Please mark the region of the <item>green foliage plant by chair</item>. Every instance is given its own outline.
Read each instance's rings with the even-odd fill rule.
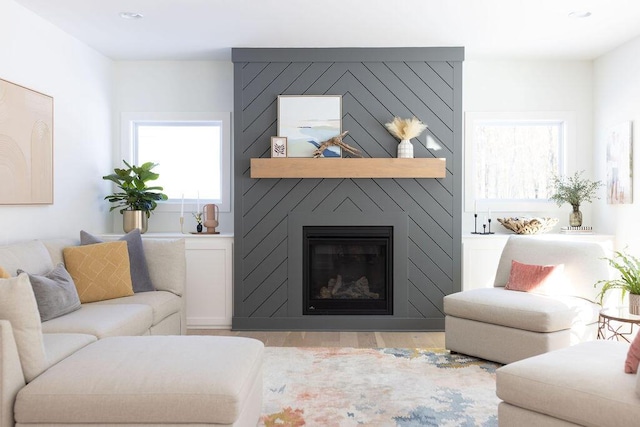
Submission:
[[[619,273],[619,277],[612,279],[600,280],[594,284],[594,288],[600,285],[603,286],[597,296],[601,305],[605,296],[609,291],[616,289],[621,290],[621,295],[623,300],[627,293],[640,296],[640,259],[623,251],[615,251],[613,258],[604,258],[608,262],[610,267],[614,269]],[[630,313],[636,311],[633,307],[634,305],[630,298]]]

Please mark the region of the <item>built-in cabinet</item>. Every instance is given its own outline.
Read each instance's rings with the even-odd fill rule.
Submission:
[[[231,329],[233,306],[233,234],[220,234],[214,235],[204,234],[198,235],[174,233],[145,233],[142,239],[172,239],[185,238],[185,244],[187,269],[186,290],[186,313],[187,329]],[[122,235],[111,234],[102,236],[109,240],[115,240]]]
[[[472,235],[464,236],[462,240],[462,257],[463,261],[462,272],[462,289],[467,290],[493,286],[497,268],[502,251],[511,234],[494,234],[492,235]],[[528,236],[529,238],[555,240],[588,241],[602,244],[607,252],[614,248],[614,236],[598,234],[542,234],[540,235]]]

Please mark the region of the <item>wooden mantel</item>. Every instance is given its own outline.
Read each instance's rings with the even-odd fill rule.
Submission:
[[[446,178],[446,159],[442,158],[341,158],[337,159],[327,158],[251,158],[251,178]]]

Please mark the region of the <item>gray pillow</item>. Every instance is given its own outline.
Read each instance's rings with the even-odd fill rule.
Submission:
[[[126,241],[128,250],[130,266],[130,271],[133,290],[136,293],[140,292],[155,291],[155,288],[151,280],[145,255],[141,237],[140,230],[134,229],[118,240],[122,241]],[[90,244],[103,243],[104,241],[83,230],[80,233],[80,239],[81,245],[86,245]]]
[[[53,319],[72,312],[79,309],[81,305],[75,285],[70,275],[66,270],[63,264],[59,263],[54,269],[44,275],[37,275],[27,273],[33,290],[42,322]],[[22,270],[17,270],[18,274],[22,273]]]

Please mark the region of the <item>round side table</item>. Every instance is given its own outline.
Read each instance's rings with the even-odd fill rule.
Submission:
[[[605,340],[616,340],[620,341],[622,339],[627,342],[631,342],[628,337],[633,334],[634,325],[640,325],[640,315],[635,315],[630,313],[627,307],[617,307],[613,308],[606,308],[600,311],[598,325],[598,331],[597,338]],[[607,337],[607,332],[611,334],[611,335]],[[611,321],[615,321],[612,325]]]

